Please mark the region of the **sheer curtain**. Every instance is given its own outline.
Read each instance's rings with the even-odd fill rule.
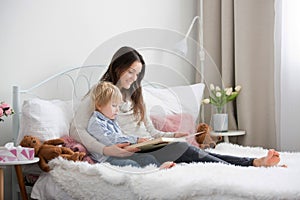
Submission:
[[[278,126],[276,130],[280,130],[278,136],[278,145],[281,150],[288,151],[300,151],[300,120],[299,116],[300,112],[300,25],[298,21],[300,18],[300,0],[283,0],[277,2],[276,8],[278,12],[277,21],[279,25],[276,30],[277,36],[275,37],[277,42],[276,47],[276,67],[277,67],[275,76],[276,78],[278,88],[274,88],[277,93],[277,122]]]

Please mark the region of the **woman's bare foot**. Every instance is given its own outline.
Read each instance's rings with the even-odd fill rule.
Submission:
[[[173,167],[177,164],[176,163],[169,161],[168,162],[164,162],[159,168],[160,169],[168,169]]]
[[[268,152],[267,156],[259,158],[254,159],[253,164],[253,166],[258,167],[269,167],[277,165],[280,161],[279,153],[273,149],[270,149]],[[281,167],[288,167],[285,165],[281,165]]]

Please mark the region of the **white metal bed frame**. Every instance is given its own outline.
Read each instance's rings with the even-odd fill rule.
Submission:
[[[99,81],[102,76],[107,69],[107,65],[88,65],[86,66],[79,66],[68,69],[51,76],[43,81],[40,82],[27,89],[22,89],[18,86],[13,86],[13,108],[15,112],[12,119],[13,141],[16,145],[18,133],[19,133],[21,112],[22,105],[21,104],[24,100],[34,98],[34,97],[44,99],[51,100],[55,99],[66,100],[75,100],[79,102],[82,98],[97,81]],[[143,87],[166,88],[164,87],[169,87],[158,82],[148,81],[144,78],[142,82]],[[12,172],[12,194],[13,200],[17,199],[17,189],[16,174]],[[71,82],[70,83],[67,88],[63,88],[67,81]],[[43,86],[48,86],[46,91],[41,90]],[[26,188],[28,194],[31,188]],[[49,90],[49,85],[53,87]],[[51,85],[51,83],[56,83],[55,85]],[[181,77],[186,81],[185,77]],[[58,84],[62,82],[64,84]]]
[[[89,73],[80,73],[80,70],[88,71],[85,69],[91,69],[100,68],[98,69],[103,70],[107,67],[104,65],[87,65],[89,66],[84,66],[76,67],[69,69],[63,71],[52,76],[43,81],[42,81],[27,89],[20,89],[19,86],[13,86],[13,96],[12,94],[13,102],[13,108],[15,112],[15,113],[12,117],[13,122],[12,125],[14,141],[15,141],[19,131],[19,126],[21,111],[21,102],[23,102],[22,95],[27,95],[32,97],[35,96],[40,98],[44,98],[35,93],[35,89],[36,90],[46,84],[57,79],[59,80],[62,76],[66,76],[70,80],[72,84],[70,89],[72,90],[73,95],[76,99],[80,99],[82,96],[78,95],[76,91],[76,85],[79,83],[77,82],[82,80],[86,81],[79,84],[86,84],[86,87],[87,91],[83,92],[87,92],[90,88],[96,78],[100,78],[102,74],[101,73],[97,74],[97,77],[95,77],[96,75],[94,72],[94,70]],[[74,72],[78,72],[76,73],[74,75]],[[60,89],[59,87],[56,89]],[[60,97],[55,97],[58,98]]]

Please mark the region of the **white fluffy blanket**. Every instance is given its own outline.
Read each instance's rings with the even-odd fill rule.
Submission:
[[[47,176],[51,176],[54,182],[70,196],[75,199],[150,199],[222,199],[300,199],[300,153],[295,153],[281,152],[281,160],[280,164],[287,164],[289,168],[275,167],[268,168],[242,167],[217,163],[207,163],[179,164],[173,168],[165,170],[159,170],[151,165],[142,169],[127,167],[116,167],[105,164],[99,164],[91,165],[87,163],[67,161],[59,158],[53,160],[49,163],[53,169]],[[221,154],[229,154],[239,156],[260,157],[266,155],[267,150],[256,147],[246,147],[225,143],[217,144],[217,148],[209,151]]]

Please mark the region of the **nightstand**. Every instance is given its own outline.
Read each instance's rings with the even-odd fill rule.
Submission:
[[[28,199],[27,194],[25,188],[24,180],[21,166],[26,164],[30,164],[37,163],[39,160],[39,158],[34,158],[33,160],[15,161],[8,162],[4,162],[0,163],[0,200],[4,200],[4,176],[2,167],[9,166],[14,166],[15,168],[16,173],[21,194],[23,200],[27,200]]]
[[[210,134],[212,136],[220,136],[224,137],[224,141],[228,143],[229,143],[229,137],[232,136],[238,136],[245,135],[246,133],[246,131],[242,130],[229,130],[226,132],[217,132],[211,131]]]

